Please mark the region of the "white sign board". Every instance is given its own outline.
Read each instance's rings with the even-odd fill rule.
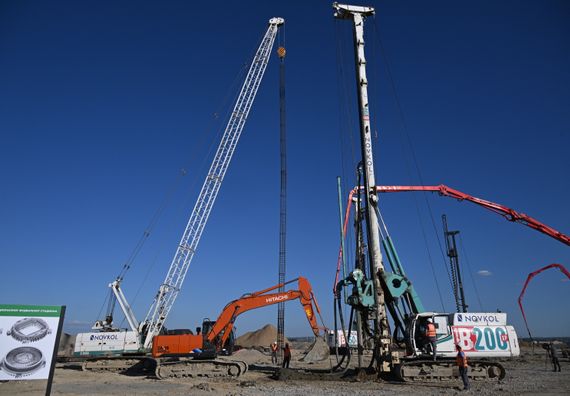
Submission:
[[[337,330],[336,336],[336,342],[337,340],[336,346],[341,347],[346,347],[345,332],[341,330]],[[358,346],[357,335],[357,330],[351,330],[349,338],[348,346],[354,348]],[[329,347],[335,347],[335,334],[333,330],[329,330],[327,339],[327,343]]]
[[[50,373],[52,369],[52,363],[55,363],[56,344],[65,309],[61,306],[0,305],[0,380],[15,380],[50,379]]]

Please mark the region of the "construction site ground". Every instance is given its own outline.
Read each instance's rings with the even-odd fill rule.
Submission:
[[[80,371],[79,366],[71,363],[58,364],[55,372],[52,389],[53,395],[210,395],[329,395],[406,395],[411,394],[434,395],[450,395],[464,393],[459,379],[439,382],[398,383],[364,378],[328,379],[324,374],[311,376],[289,372],[282,376],[281,380],[274,379],[270,353],[253,349],[245,349],[235,353],[234,358],[248,362],[250,369],[246,374],[238,378],[196,378],[181,380],[159,380],[145,376],[131,376],[113,373],[96,373]],[[563,372],[553,372],[544,350],[524,348],[519,358],[502,361],[507,371],[507,377],[499,382],[472,381],[472,389],[469,393],[488,395],[513,395],[517,394],[564,395],[570,394],[570,364],[566,359],[561,362]],[[45,395],[46,381],[17,381],[0,382],[0,395]],[[292,369],[326,369],[337,360],[333,355],[329,361],[309,364],[299,361],[307,344],[293,343]]]

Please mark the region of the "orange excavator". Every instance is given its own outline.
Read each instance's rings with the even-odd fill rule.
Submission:
[[[299,299],[309,323],[315,336],[319,336],[321,330],[326,331],[324,325],[319,327],[315,314],[318,314],[322,324],[322,319],[317,301],[314,295],[309,281],[302,276],[295,279],[257,292],[246,294],[226,305],[215,322],[205,319],[199,334],[170,334],[154,336],[152,354],[153,358],[164,357],[175,357],[194,356],[202,358],[213,358],[220,354],[232,354],[234,335],[233,329],[235,321],[239,315],[250,310],[292,300]],[[296,281],[298,282],[297,290],[269,293]]]

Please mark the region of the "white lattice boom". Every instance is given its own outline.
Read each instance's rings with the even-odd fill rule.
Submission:
[[[147,333],[144,344],[144,348],[151,348],[152,338],[160,332],[180,290],[192,259],[194,255],[233,154],[241,134],[252,104],[264,74],[278,29],[285,21],[281,18],[272,18],[269,22],[269,26],[256,53],[241,90],[208,173],[166,277],[158,292],[142,326],[147,326]]]

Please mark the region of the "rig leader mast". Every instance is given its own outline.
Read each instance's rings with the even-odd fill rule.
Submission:
[[[361,141],[362,159],[364,170],[364,178],[366,217],[366,229],[370,270],[370,275],[373,280],[375,313],[374,322],[374,351],[379,372],[389,372],[392,359],[390,348],[391,341],[385,302],[385,298],[380,281],[381,274],[384,270],[380,246],[379,223],[377,215],[377,209],[378,198],[375,186],[374,162],[373,158],[368,97],[368,83],[366,75],[366,61],[364,51],[364,19],[375,14],[374,8],[370,7],[348,5],[333,3],[336,18],[352,20],[354,37],[357,84]]]

